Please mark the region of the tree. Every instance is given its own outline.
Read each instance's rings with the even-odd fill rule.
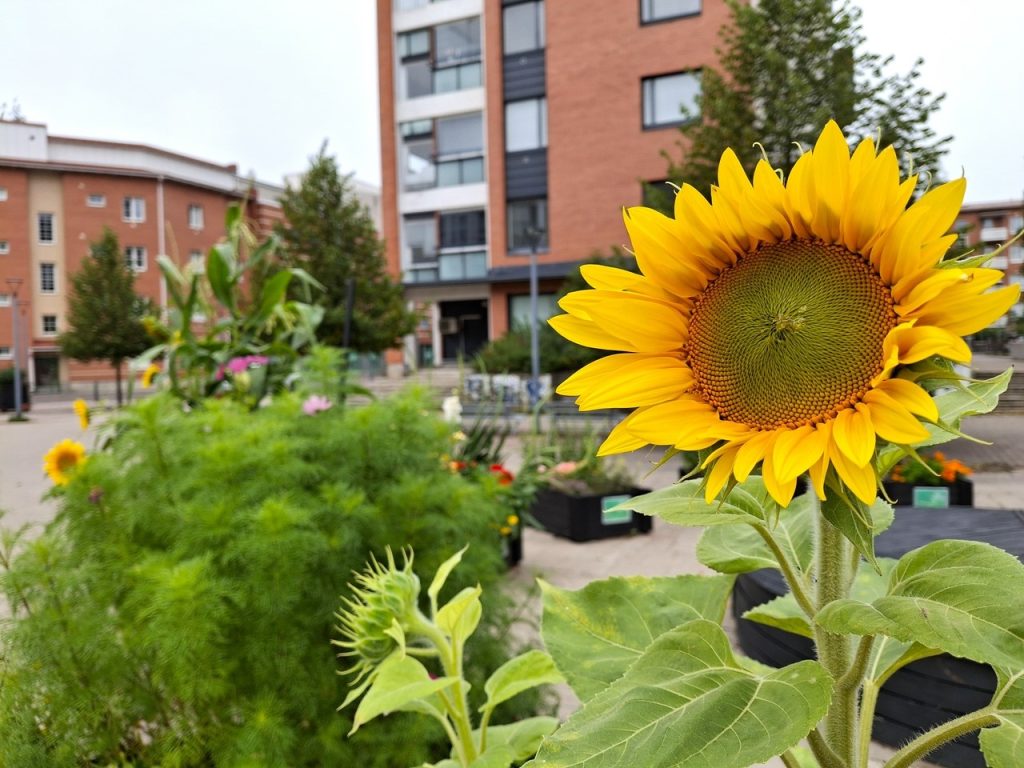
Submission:
[[[151,311],[149,301],[134,292],[135,275],[127,265],[116,235],[106,227],[100,240],[90,244],[90,256],[85,259],[80,270],[71,277],[71,290],[68,300],[68,330],[60,336],[59,343],[63,354],[78,361],[108,360],[115,369],[117,404],[122,405],[121,366],[124,360],[138,355],[150,345],[141,320]]]
[[[718,161],[726,147],[733,147],[749,174],[763,155],[787,176],[803,149],[810,148],[828,118],[835,119],[845,133],[880,136],[880,148],[895,144],[906,173],[912,170],[927,180],[939,174],[939,162],[951,137],[938,138],[928,124],[929,116],[938,109],[945,95],[936,96],[917,84],[923,60],[918,59],[906,75],[886,74],[892,58],[864,52],[859,10],[844,2],[838,6],[831,0],[765,0],[749,5],[727,0],[734,16],[721,32],[723,47],[719,52],[722,71],[704,69],[700,107],[701,118],[682,125],[681,160],[669,159],[669,181],[689,183],[706,195],[716,182]],[[671,190],[651,188],[655,205],[664,210],[672,210]]]
[[[283,243],[280,261],[286,266],[302,268],[323,285],[324,291],[314,299],[325,311],[317,336],[322,342],[337,346],[343,345],[349,280],[354,282],[354,299],[349,349],[366,352],[378,352],[393,346],[399,338],[413,330],[417,318],[405,306],[401,285],[388,277],[382,243],[366,208],[356,197],[349,178],[341,175],[334,158],[327,156],[325,144],[311,161],[311,165],[298,188],[288,188],[280,200],[287,222],[276,229]]]

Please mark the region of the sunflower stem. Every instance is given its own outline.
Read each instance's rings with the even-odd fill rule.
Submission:
[[[816,607],[819,612],[832,602],[847,597],[850,588],[852,567],[851,544],[839,530],[833,526],[819,513],[817,517],[817,530],[815,566],[817,579]],[[834,689],[832,701],[824,721],[824,736],[829,746],[847,766],[854,766],[856,757],[857,713],[857,697],[859,685],[837,684]],[[826,632],[815,625],[815,638],[819,660],[837,683],[845,679],[853,662],[850,636]]]
[[[758,524],[753,526],[771,550],[780,568],[797,603],[809,618],[813,620],[815,613],[814,604],[806,589],[806,582],[799,570],[799,566],[792,563],[781,548],[771,531],[766,526]]]

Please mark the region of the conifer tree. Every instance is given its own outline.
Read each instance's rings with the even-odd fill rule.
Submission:
[[[387,275],[383,246],[368,211],[356,196],[349,178],[340,174],[335,159],[326,154],[326,146],[322,146],[298,188],[288,188],[280,201],[287,221],[276,230],[284,243],[280,259],[286,266],[303,268],[325,287],[313,300],[326,309],[317,337],[325,344],[343,346],[347,303],[347,283],[354,280],[354,306],[348,348],[363,352],[378,352],[393,346],[400,337],[412,331],[416,317],[406,309],[401,286]]]
[[[63,355],[79,361],[107,360],[114,367],[117,404],[123,404],[121,366],[124,360],[142,353],[150,344],[141,321],[150,311],[150,302],[134,292],[135,275],[127,265],[116,235],[106,227],[100,240],[90,244],[90,255],[83,261],[81,269],[71,277],[71,291],[68,297],[67,314],[68,330],[58,338]]]
[[[733,147],[749,174],[764,152],[773,167],[787,175],[803,150],[812,146],[826,120],[834,118],[847,134],[880,136],[880,147],[896,145],[904,171],[919,173],[926,180],[938,174],[940,160],[951,137],[938,138],[927,122],[943,100],[918,84],[922,62],[919,58],[907,74],[887,74],[891,58],[864,51],[859,10],[847,3],[830,0],[765,0],[749,4],[728,0],[733,16],[720,32],[723,45],[719,51],[721,70],[704,69],[699,118],[682,126],[681,159],[665,154],[669,162],[668,179],[674,183],[689,183],[706,195],[716,181],[718,161],[726,147]],[[670,212],[672,203],[671,189],[650,189],[656,205]]]

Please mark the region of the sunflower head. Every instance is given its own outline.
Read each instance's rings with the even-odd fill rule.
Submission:
[[[67,484],[76,470],[85,460],[85,447],[80,443],[67,438],[53,446],[44,458],[44,469],[55,485],[62,486]]]
[[[144,388],[149,388],[152,386],[154,379],[161,371],[161,367],[154,363],[150,363],[143,372],[141,379],[141,386]]]
[[[555,330],[576,343],[616,352],[583,368],[559,387],[559,394],[575,395],[580,409],[635,408],[612,432],[598,453],[620,453],[650,444],[709,451],[703,464],[709,501],[733,478],[741,482],[759,465],[769,492],[783,506],[791,501],[798,476],[806,471],[821,498],[826,484],[843,484],[867,504],[874,499],[878,480],[873,460],[880,441],[910,446],[929,436],[923,423],[939,417],[931,395],[915,383],[914,366],[937,357],[956,363],[969,362],[971,353],[961,337],[987,327],[1018,299],[1019,286],[997,288],[1002,272],[942,260],[956,236],[947,234],[960,209],[966,182],[961,179],[933,188],[908,207],[918,178],[901,179],[895,149],[878,150],[869,137],[852,152],[840,128],[831,121],[784,182],[764,159],[749,178],[732,149],[723,154],[709,201],[687,184],[677,193],[673,219],[646,208],[627,209],[624,218],[641,274],[595,265],[581,270],[591,289],[570,294],[559,303],[566,313],[550,320]]]
[[[83,431],[87,430],[90,424],[90,410],[85,400],[78,398],[73,403],[73,409],[79,420],[80,427]]]
[[[332,642],[344,650],[338,655],[350,657],[352,663],[346,672],[355,674],[357,681],[368,674],[400,647],[402,634],[417,624],[420,581],[412,569],[412,557],[405,554],[402,568],[397,567],[392,551],[387,549],[386,564],[372,559],[363,573],[356,574],[351,598],[343,598],[343,608],[336,614],[342,639]]]

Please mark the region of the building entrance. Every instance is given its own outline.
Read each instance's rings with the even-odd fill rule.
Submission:
[[[486,300],[464,300],[460,301],[440,301],[440,329],[442,341],[442,359],[446,362],[453,362],[460,358],[467,359],[475,355],[488,340],[488,305]]]

